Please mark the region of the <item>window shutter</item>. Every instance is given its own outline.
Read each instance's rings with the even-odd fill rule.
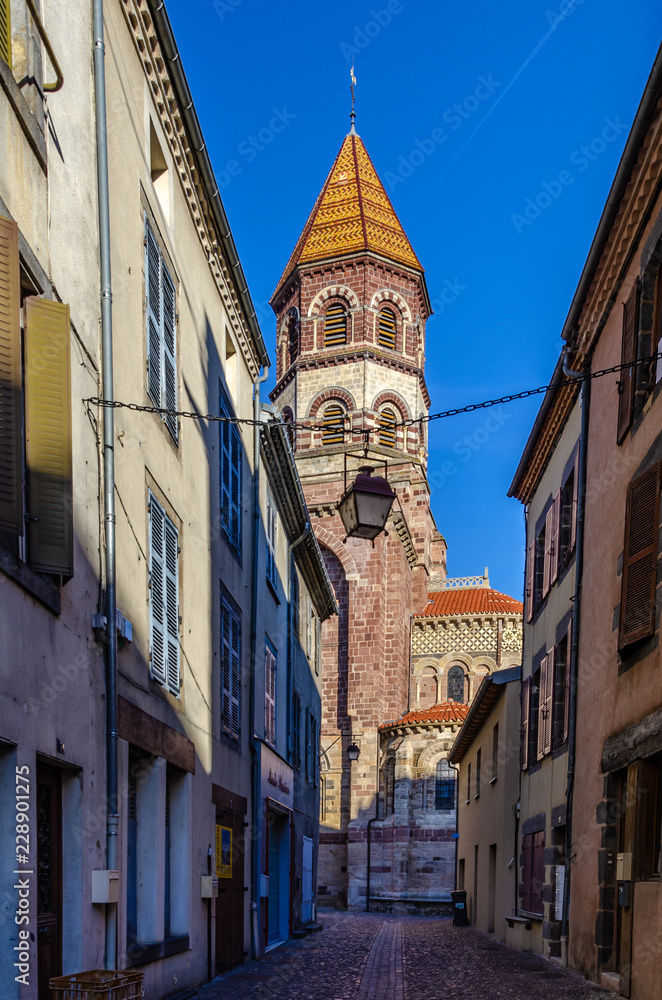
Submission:
[[[578,502],[579,480],[579,447],[577,447],[575,454],[575,458],[573,474],[573,490],[572,505],[571,528],[570,551],[573,551],[576,543]]]
[[[69,307],[61,303],[34,297],[25,299],[25,384],[26,454],[29,520],[28,537],[29,563],[35,570],[71,577],[73,572],[72,455],[69,319]]]
[[[268,646],[265,653],[265,739],[270,743],[275,745],[276,739],[276,714],[275,710],[276,680],[276,662],[274,654]]]
[[[325,315],[324,334],[324,347],[341,345],[347,342],[347,313],[344,305],[340,303],[333,303],[328,308]]]
[[[22,474],[22,388],[20,322],[20,279],[18,237],[18,228],[15,222],[0,216],[0,528],[21,535],[23,531]],[[2,50],[2,9],[5,1],[7,18],[9,14],[8,0],[0,0],[0,54]]]
[[[145,282],[147,302],[148,352],[148,390],[156,406],[162,406],[161,344],[161,325],[162,319],[161,296],[161,253],[150,227],[146,225],[146,255],[145,262],[146,278]]]
[[[620,647],[653,634],[655,627],[655,599],[659,517],[660,465],[656,464],[629,484],[627,497],[620,626]]]
[[[539,761],[544,755],[545,733],[545,705],[547,688],[548,664],[547,654],[542,660],[540,667],[539,676],[538,710],[537,731],[537,744],[536,757]]]
[[[161,683],[166,682],[166,598],[165,593],[166,585],[164,560],[163,556],[165,545],[165,513],[155,499],[150,493],[149,504],[150,544],[150,651],[152,676]]]
[[[533,599],[534,585],[535,563],[535,542],[531,542],[528,547],[527,553],[526,572],[526,592],[525,596],[526,606],[526,621],[531,622],[533,615]]]
[[[544,561],[543,564],[543,580],[542,595],[544,598],[549,591],[551,584],[551,569],[552,559],[553,529],[552,525],[555,509],[554,500],[547,513],[545,523]]]
[[[547,653],[541,664],[540,673],[539,713],[538,722],[538,742],[537,755],[539,759],[551,751],[553,712],[553,698],[554,692],[553,683],[554,677],[553,662],[554,652]]]
[[[180,688],[179,635],[178,580],[178,531],[167,516],[165,522],[165,567],[167,646],[167,684],[170,692],[178,696]]]
[[[162,277],[163,342],[163,361],[164,405],[169,410],[177,410],[177,403],[176,334],[176,309],[175,286],[162,258],[161,257]],[[178,440],[178,418],[173,414],[166,414],[165,421],[167,426],[174,439]]]
[[[229,422],[225,421],[220,424],[220,466],[221,522],[226,534],[231,538],[231,436],[230,438],[232,426]],[[221,414],[228,416],[227,411],[221,405]]]
[[[561,497],[561,490],[559,490],[554,498],[551,510],[549,546],[550,557],[549,586],[551,587],[558,577],[559,560],[560,556],[559,549],[560,527]]]
[[[522,684],[521,701],[520,751],[520,762],[521,770],[526,770],[529,765],[529,716],[531,679],[530,677],[523,680]]]
[[[639,283],[637,279],[623,308],[623,324],[621,365],[628,366],[621,370],[618,386],[619,395],[618,404],[618,421],[617,444],[622,442],[632,422],[634,391],[634,374],[633,367],[636,355],[636,349],[639,303]]]
[[[385,307],[380,310],[378,320],[378,341],[379,345],[391,349],[395,349],[396,341],[396,320],[395,315],[391,309]]]
[[[232,632],[231,613],[227,605],[222,605],[222,633],[221,637],[222,651],[221,674],[221,698],[222,702],[221,713],[222,731],[232,736]]]
[[[235,425],[230,425],[231,445],[231,461],[230,465],[231,479],[230,491],[231,513],[231,525],[230,538],[236,550],[240,551],[241,537],[241,438],[238,430]]]
[[[329,444],[342,443],[344,440],[344,411],[341,405],[337,403],[330,403],[324,410],[322,421],[322,444]]]
[[[526,912],[531,912],[532,908],[532,897],[531,893],[532,885],[532,870],[533,866],[532,851],[532,835],[525,835],[522,840],[522,876],[523,884],[522,907]]]
[[[531,912],[539,913],[543,913],[543,892],[545,881],[544,848],[545,835],[543,831],[533,834],[532,867],[531,894]]]
[[[11,68],[12,64],[11,27],[10,6],[11,0],[0,0],[0,56]]]
[[[384,446],[392,448],[396,448],[396,414],[390,409],[385,409],[379,415],[379,443]]]
[[[565,671],[564,698],[564,702],[563,709],[564,713],[563,720],[563,743],[567,742],[569,737],[570,697],[571,667],[572,629],[572,619],[571,617],[568,624],[567,635],[566,662],[562,667]]]
[[[230,652],[231,662],[231,725],[230,732],[232,737],[238,740],[240,735],[240,702],[241,680],[240,655],[240,619],[232,613],[231,618],[231,648]]]

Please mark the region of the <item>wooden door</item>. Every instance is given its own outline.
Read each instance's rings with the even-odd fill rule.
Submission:
[[[244,889],[244,815],[228,809],[217,807],[216,820],[219,843],[223,843],[223,865],[218,880],[219,891],[216,901],[216,928],[215,937],[216,975],[242,962],[244,957],[244,919],[246,896]],[[230,852],[228,853],[228,841],[230,841]]]
[[[40,766],[37,770],[37,794],[36,811],[37,875],[38,1000],[50,1000],[49,979],[62,975],[62,835],[61,812],[61,775],[58,770]]]

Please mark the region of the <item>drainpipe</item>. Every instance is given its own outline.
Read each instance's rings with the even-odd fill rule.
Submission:
[[[257,641],[259,531],[260,517],[259,494],[260,444],[259,422],[261,418],[260,387],[268,378],[269,367],[265,366],[262,375],[256,377],[253,384],[254,456],[252,491],[253,522],[252,535],[252,595],[251,618],[250,711],[250,737],[252,805],[251,868],[251,919],[252,957],[257,958],[259,954],[259,839],[258,835],[260,811],[260,792],[258,748],[255,732],[255,710],[256,702],[255,679],[258,652]]]
[[[118,760],[117,669],[115,548],[114,459],[114,412],[111,405],[105,405],[103,415],[104,500],[107,643],[106,648],[106,731],[107,753],[107,812],[106,829],[108,870],[117,870],[118,862],[117,840],[118,836]],[[113,377],[112,306],[108,172],[103,17],[103,0],[93,0],[93,61],[94,65],[100,262],[100,300],[101,316],[103,399],[108,402],[114,399]],[[117,968],[117,904],[106,904],[105,969]]]
[[[455,850],[454,873],[454,890],[458,889],[457,879],[459,844],[459,815],[460,793],[460,771],[459,764],[455,764],[448,760],[449,767],[455,771],[456,776],[455,815]]]
[[[561,956],[563,968],[568,966],[568,930],[569,922],[570,866],[572,855],[572,811],[574,787],[576,740],[577,680],[583,562],[583,551],[585,516],[587,450],[589,422],[591,380],[584,377],[581,386],[581,427],[579,443],[579,471],[577,523],[576,529],[575,584],[570,670],[568,760],[566,798],[566,848],[563,909],[561,932]],[[583,378],[582,373],[574,372],[569,369],[567,362],[567,346],[563,367],[563,374],[569,378]]]

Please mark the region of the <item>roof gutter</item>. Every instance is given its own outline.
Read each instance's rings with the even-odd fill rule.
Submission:
[[[199,121],[165,5],[164,0],[148,0],[149,6],[173,83],[187,133],[195,154],[197,164],[211,207],[217,232],[221,242],[226,260],[231,271],[237,292],[247,319],[249,330],[255,344],[260,364],[266,368],[271,364],[269,356],[260,328],[253,303],[221,197]]]

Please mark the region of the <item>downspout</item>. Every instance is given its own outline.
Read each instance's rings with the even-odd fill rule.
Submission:
[[[448,763],[449,767],[455,771],[456,775],[455,816],[455,832],[454,836],[455,842],[454,881],[454,890],[458,890],[458,881],[457,877],[458,865],[459,841],[459,814],[460,792],[460,771],[459,764],[456,765],[449,760]]]
[[[117,694],[116,578],[114,478],[114,413],[112,405],[105,405],[103,415],[104,507],[107,642],[106,647],[106,719],[107,773],[106,862],[108,870],[118,870],[118,741]],[[94,64],[100,265],[100,291],[103,399],[108,403],[114,399],[113,378],[112,304],[109,202],[105,76],[105,55],[103,21],[103,0],[93,0],[93,60]],[[105,969],[117,968],[117,904],[106,904]]]
[[[572,812],[574,785],[576,742],[577,679],[583,563],[583,550],[585,515],[587,450],[589,422],[591,380],[585,374],[571,371],[567,366],[567,353],[563,365],[563,372],[568,378],[582,378],[580,399],[581,407],[581,426],[579,443],[578,498],[576,537],[575,586],[570,668],[569,713],[568,758],[566,798],[566,848],[563,908],[561,931],[561,958],[564,969],[568,964],[568,943],[570,878],[570,865],[572,857]]]
[[[258,574],[260,509],[259,498],[260,439],[259,429],[261,416],[260,397],[260,385],[268,379],[269,367],[265,366],[262,375],[254,378],[253,389],[254,444],[252,494],[253,520],[252,537],[252,584],[250,694],[250,741],[251,763],[252,822],[253,834],[251,840],[251,921],[252,957],[257,959],[259,952],[259,844],[260,792],[258,750],[255,735],[255,713],[256,701],[255,680],[258,651],[257,643]]]

